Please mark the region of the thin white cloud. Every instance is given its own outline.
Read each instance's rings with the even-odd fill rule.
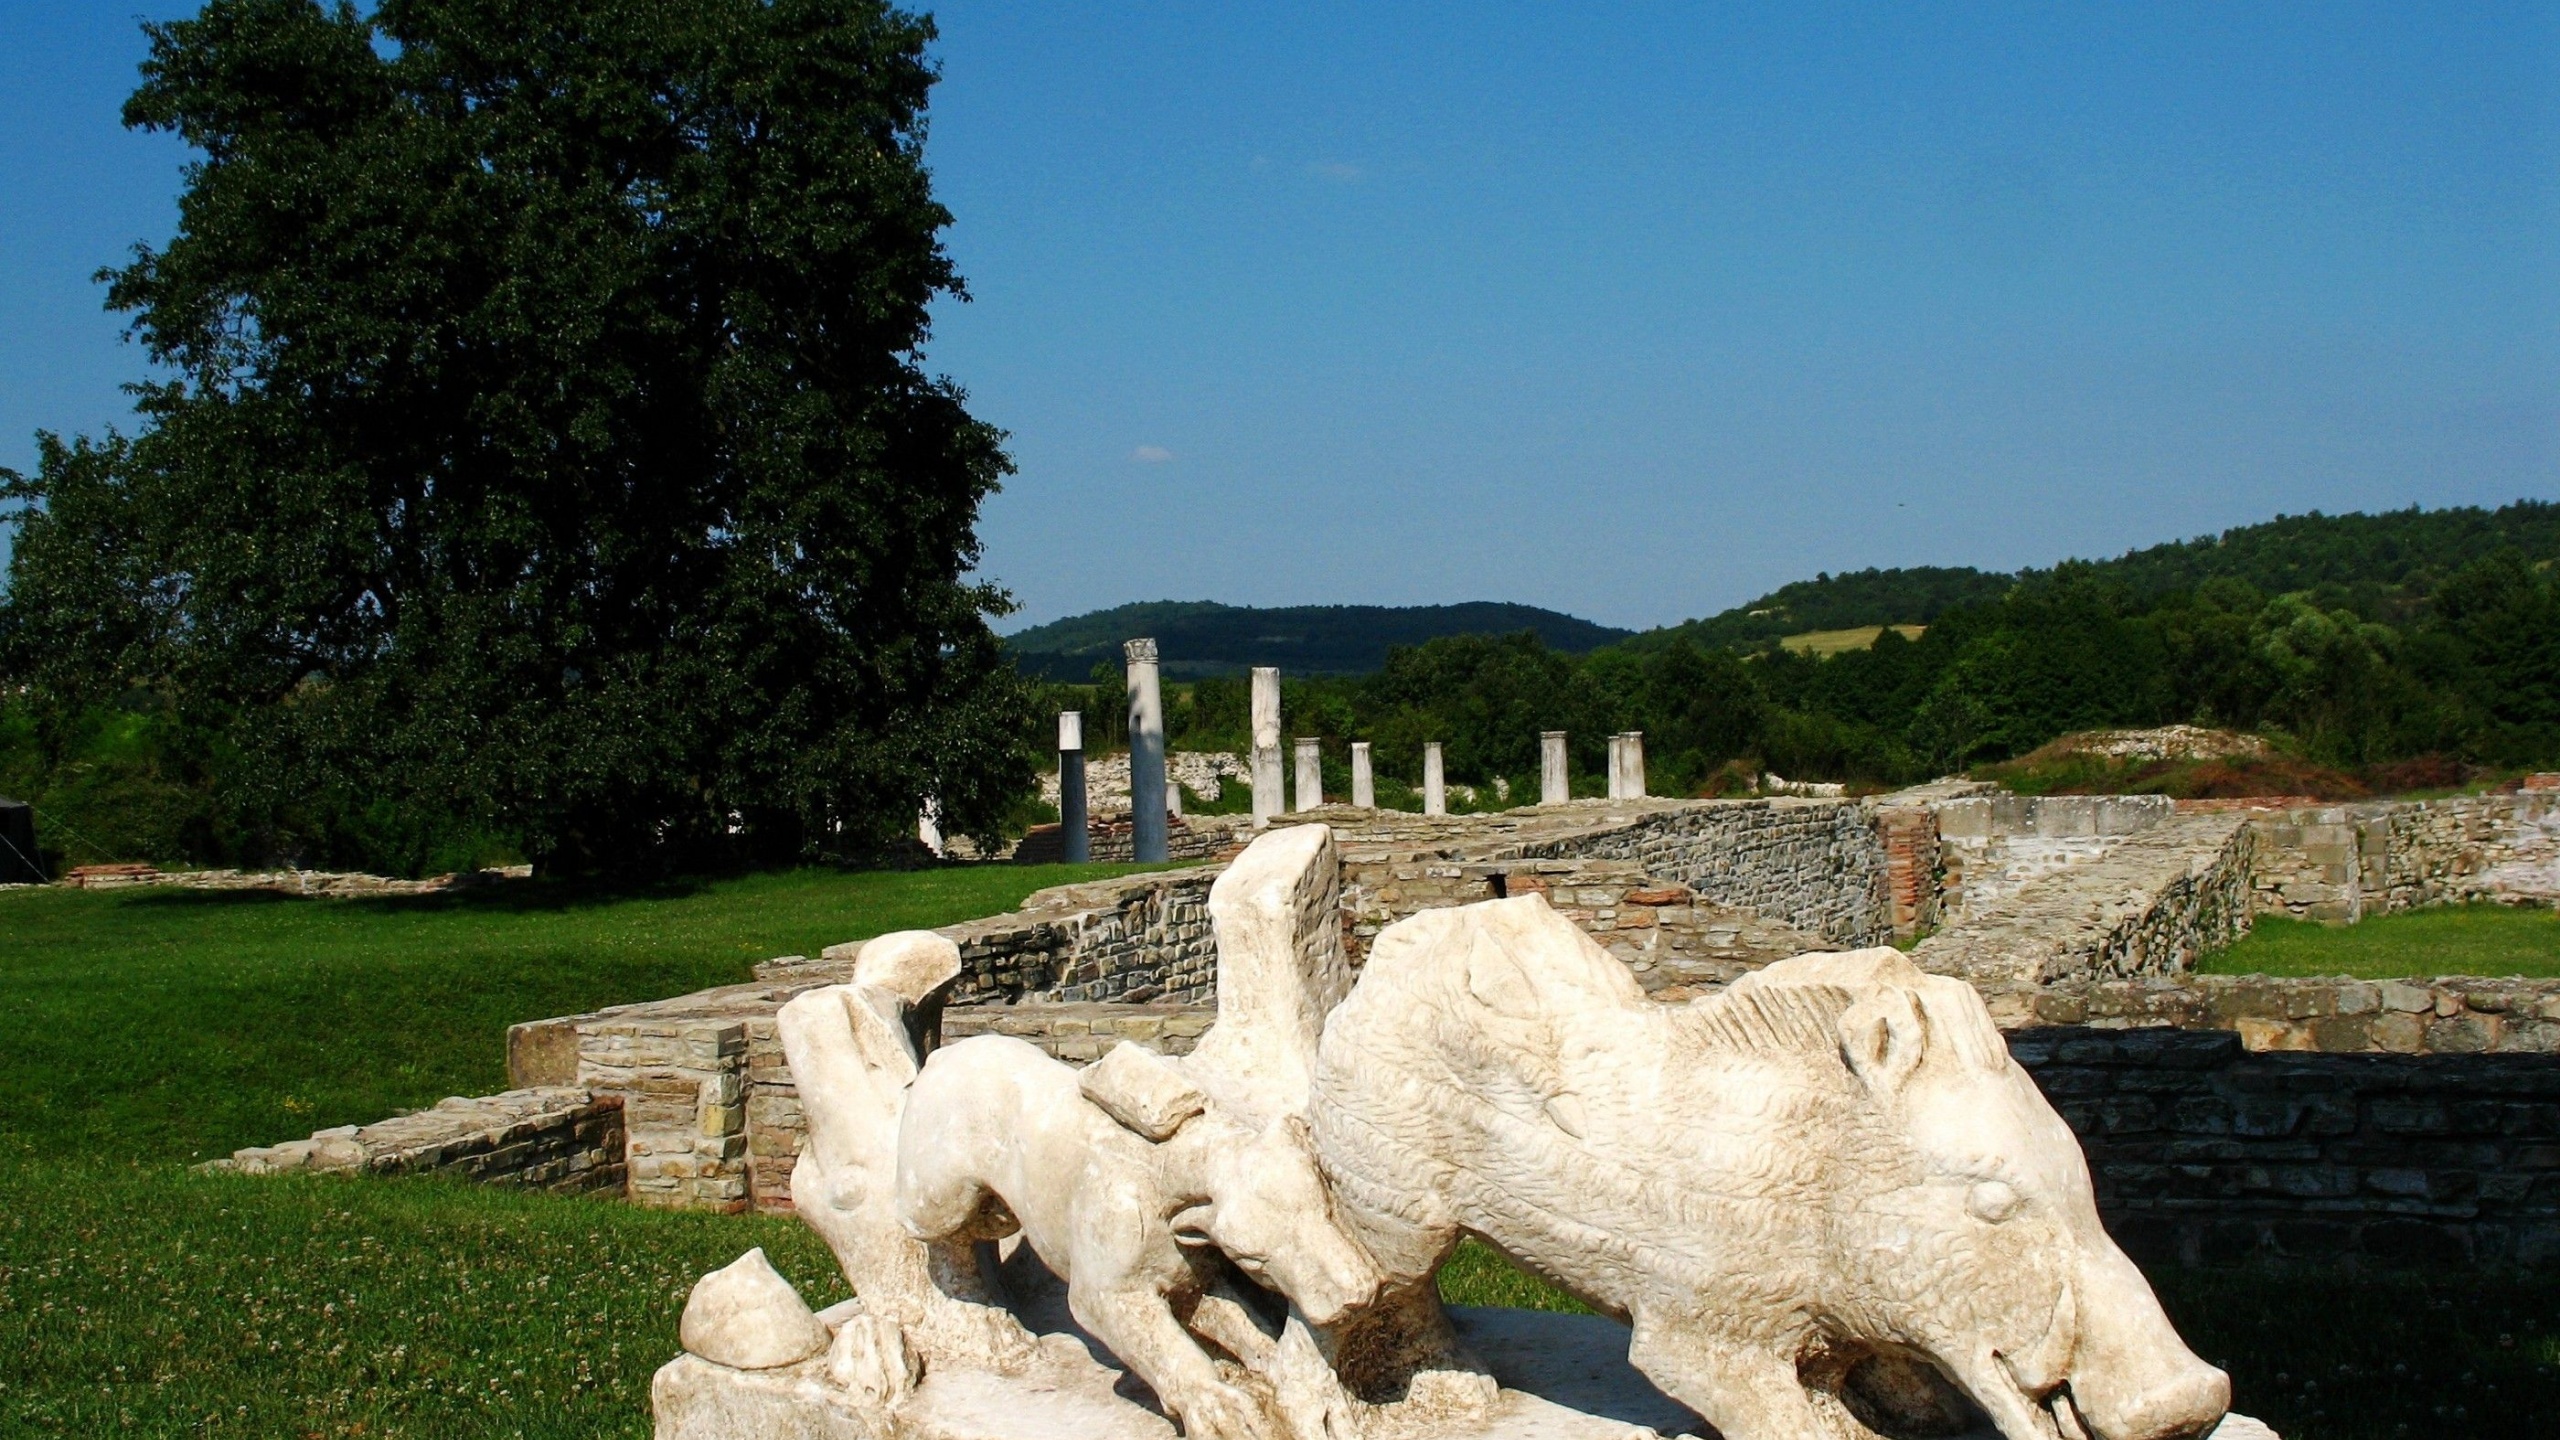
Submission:
[[[1308,164],[1307,172],[1314,177],[1345,184],[1356,183],[1364,178],[1365,172],[1359,165],[1341,162],[1322,162]]]
[[[1139,445],[1131,453],[1130,458],[1134,461],[1147,464],[1159,464],[1169,462],[1175,458],[1172,451],[1164,447],[1156,445]]]

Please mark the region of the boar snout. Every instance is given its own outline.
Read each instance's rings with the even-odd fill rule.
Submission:
[[[2139,1389],[2121,1390],[2102,1375],[2072,1382],[2073,1400],[2097,1440],[2183,1440],[2208,1433],[2229,1409],[2230,1385],[2227,1374],[2190,1356],[2183,1366]]]
[[[2097,1440],[2180,1440],[2209,1432],[2227,1411],[2230,1395],[2229,1376],[2195,1356],[2183,1343],[2137,1269],[2103,1236],[2084,1261],[2082,1284],[2102,1301],[2085,1304],[2082,1345],[2070,1368],[2070,1396]]]

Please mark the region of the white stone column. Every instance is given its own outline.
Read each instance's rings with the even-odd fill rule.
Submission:
[[[1628,731],[1622,736],[1623,794],[1621,798],[1644,798],[1649,794],[1643,743],[1643,731]]]
[[[1081,730],[1081,712],[1061,712],[1058,717],[1058,741],[1060,786],[1061,858],[1070,864],[1090,861],[1090,840],[1087,781]]]
[[[1314,809],[1322,805],[1321,742],[1319,738],[1298,738],[1295,743],[1295,809],[1302,811]]]
[[[1569,732],[1561,731],[1542,732],[1541,788],[1540,803],[1544,805],[1562,804],[1570,799],[1567,741]]]
[[[946,854],[945,841],[940,828],[940,815],[938,799],[928,795],[921,803],[917,824],[917,838],[934,856],[941,857]]]
[[[1427,742],[1424,747],[1423,766],[1423,814],[1436,816],[1447,814],[1443,750],[1442,742]]]
[[[1168,858],[1164,729],[1156,642],[1151,637],[1127,641],[1124,647],[1129,708],[1130,781],[1134,859],[1141,863],[1162,863]]]
[[[1625,772],[1623,760],[1624,734],[1612,734],[1608,740],[1606,767],[1606,791],[1608,798],[1614,800],[1622,798]]]
[[[1350,745],[1352,804],[1355,808],[1375,809],[1371,744],[1367,742],[1354,742]]]
[[[1272,817],[1287,809],[1281,758],[1281,704],[1280,671],[1275,667],[1253,667],[1251,674],[1251,757],[1252,817],[1255,828],[1267,827]]]

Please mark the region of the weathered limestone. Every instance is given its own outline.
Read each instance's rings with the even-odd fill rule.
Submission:
[[[829,1345],[830,1333],[792,1287],[773,1269],[760,1246],[747,1252],[729,1266],[705,1275],[693,1287],[680,1320],[680,1339],[686,1351],[720,1365],[743,1370],[766,1370],[794,1364],[820,1354]]]
[[[1081,712],[1060,712],[1058,723],[1060,835],[1062,859],[1068,863],[1086,863],[1091,857],[1085,762],[1082,735]]]
[[[1253,825],[1258,829],[1268,826],[1274,816],[1286,810],[1280,750],[1281,726],[1281,691],[1277,667],[1254,667],[1251,676],[1250,714],[1252,750]]]
[[[567,1086],[520,1088],[488,1097],[446,1099],[433,1107],[363,1126],[336,1127],[276,1146],[246,1148],[199,1168],[245,1174],[272,1174],[302,1171],[356,1174],[443,1174],[485,1183],[561,1192],[621,1191],[626,1181],[623,1097]]]
[[[1442,816],[1447,813],[1445,771],[1442,742],[1433,741],[1425,743],[1423,761],[1423,813],[1427,816]]]
[[[1567,747],[1568,733],[1561,731],[1546,731],[1541,736],[1541,805],[1558,805],[1570,801],[1569,759]]]
[[[1905,1423],[1954,1411],[1949,1381],[2014,1440],[2057,1433],[2156,1437],[2204,1432],[2224,1417],[2230,1382],[2184,1347],[2139,1273],[2104,1232],[2073,1135],[2008,1055],[1978,995],[1885,949],[1790,959],[1688,1008],[1652,1006],[1616,963],[1534,897],[1425,913],[1382,934],[1358,987],[1326,1025],[1312,1115],[1338,1202],[1387,1277],[1386,1311],[1406,1334],[1346,1336],[1336,1361],[1360,1376],[1368,1343],[1391,1349],[1437,1312],[1430,1277],[1460,1230],[1476,1233],[1608,1312],[1632,1317],[1634,1365],[1732,1440],[1840,1434],[1843,1410],[1882,1408]]]
[[[1959,921],[1915,947],[1913,958],[1929,970],[1964,976],[1998,997],[2080,978],[2176,977],[2190,972],[2199,955],[2220,948],[2246,931],[2250,917],[2250,876],[2255,837],[2247,818],[2233,813],[2176,816],[2114,844],[2098,857],[2026,882],[1994,911]]]
[[[1133,639],[1125,643],[1131,771],[1131,811],[1137,863],[1162,863],[1167,859],[1165,737],[1156,642],[1152,638]]]
[[[1307,811],[1322,807],[1321,738],[1301,737],[1295,743],[1295,810]]]
[[[1351,742],[1350,747],[1352,806],[1361,809],[1376,809],[1370,742]]]
[[[1627,799],[1642,798],[1648,793],[1641,731],[1629,731],[1613,735],[1610,740],[1608,764],[1608,794],[1610,799]]]

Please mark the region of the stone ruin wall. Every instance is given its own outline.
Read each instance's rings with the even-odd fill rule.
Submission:
[[[1539,891],[1668,1001],[1715,987],[1781,956],[1945,924],[1914,957],[1982,985],[2024,1062],[2084,1138],[2109,1219],[2152,1257],[2199,1263],[2247,1255],[2361,1265],[2425,1255],[2485,1265],[2546,1263],[2557,1250],[2556,1109],[2545,1099],[2502,1100],[2495,1137],[2431,1100],[2478,1084],[2531,1090],[2560,1046],[2560,982],[2438,980],[2403,984],[2192,976],[2192,960],[2243,931],[2252,909],[2307,914],[2353,899],[2357,913],[2484,895],[2515,898],[2511,877],[2549,873],[2553,796],[2491,797],[2413,805],[2180,814],[2160,805],[1961,805],[1970,795],[1908,793],[1875,801],[1616,802],[1444,820],[1331,807],[1317,815],[1342,831],[1345,941],[1356,959],[1382,926],[1426,908]],[[639,1204],[784,1212],[805,1125],[772,1018],[790,996],[840,978],[855,946],[819,956],[767,962],[755,983],[516,1027],[509,1037],[512,1082],[571,1099],[408,1154],[405,1169],[479,1167],[504,1180],[511,1157],[542,1155],[524,1183],[621,1184]],[[1180,1054],[1209,1026],[1214,970],[1206,868],[1043,891],[1018,911],[949,927],[967,970],[944,1034],[1012,1033],[1079,1063],[1127,1038]],[[608,1110],[623,1142],[620,1168],[595,1159]],[[2271,1089],[2302,1098],[2272,1112],[2253,1099]],[[574,1178],[552,1162],[584,1153]]]
[[[2228,1031],[2046,1029],[2013,1033],[2010,1048],[2081,1139],[2108,1231],[2145,1265],[2302,1264],[2356,1270],[2402,1267],[2503,1269],[2560,1267],[2560,1068],[2542,1057],[2496,1055],[2364,1056],[2252,1052]]]
[[[1886,884],[1886,859],[1871,806],[1863,802],[1762,799],[1681,804],[1659,809],[1622,828],[1586,839],[1529,845],[1523,853],[1631,861],[1652,877],[1682,883],[1713,904],[1739,908],[1852,947],[1887,943],[1893,936],[1893,914]]]

